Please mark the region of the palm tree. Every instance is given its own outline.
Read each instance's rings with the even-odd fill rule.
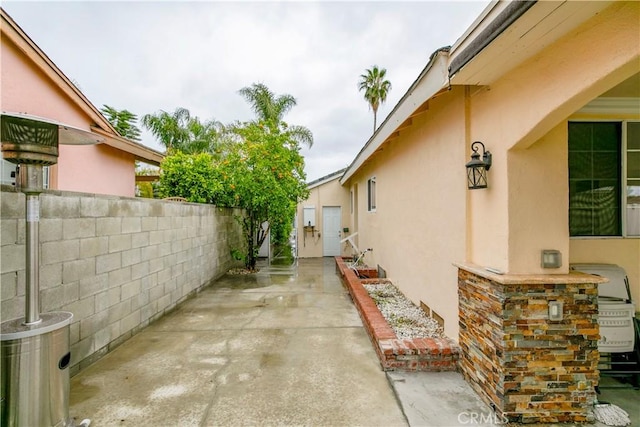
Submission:
[[[143,126],[149,130],[159,141],[163,145],[169,150],[174,149],[181,149],[185,144],[188,139],[187,125],[191,117],[189,110],[179,107],[171,114],[161,110],[154,114],[147,114],[143,116],[141,121]]]
[[[203,122],[200,121],[198,117],[191,117],[187,123],[186,128],[188,135],[188,142],[181,147],[182,151],[187,154],[193,154],[205,152],[213,154],[217,152],[219,143],[220,136],[224,131],[224,127],[221,122],[214,120]]]
[[[122,136],[133,141],[140,142],[140,130],[137,126],[138,116],[125,109],[123,110],[117,110],[117,109],[105,104],[100,110],[117,131]]]
[[[224,127],[220,122],[213,120],[201,122],[199,118],[191,115],[188,109],[178,107],[174,112],[170,114],[162,110],[154,114],[148,114],[142,117],[142,123],[144,127],[151,131],[168,150],[178,150],[186,154],[195,154],[205,152],[214,154],[218,149],[220,138],[224,131]]]
[[[274,124],[278,129],[287,131],[292,139],[299,143],[303,143],[311,147],[313,144],[313,136],[310,130],[304,126],[292,125],[287,125],[283,120],[284,115],[292,109],[297,103],[296,99],[292,95],[286,94],[277,96],[265,85],[261,83],[255,83],[250,86],[240,89],[239,92],[251,106],[259,121]]]
[[[374,120],[373,131],[375,132],[377,125],[377,111],[380,104],[384,103],[391,88],[391,84],[389,80],[385,80],[386,73],[386,69],[373,65],[371,69],[365,70],[365,74],[362,74],[358,83],[358,88],[360,91],[364,91],[364,98],[369,104],[374,114]]]

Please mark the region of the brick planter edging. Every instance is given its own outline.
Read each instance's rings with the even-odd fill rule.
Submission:
[[[439,338],[416,338],[409,340],[402,340],[398,338],[362,284],[371,283],[389,282],[384,279],[359,279],[353,270],[347,266],[343,257],[335,257],[337,273],[340,275],[352,298],[375,349],[382,367],[386,371],[398,370],[407,371],[456,371],[461,349],[456,343],[447,337]]]

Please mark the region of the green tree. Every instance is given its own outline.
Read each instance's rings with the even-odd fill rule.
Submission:
[[[259,249],[271,229],[275,228],[275,234],[279,234],[279,229],[291,223],[298,202],[309,196],[305,181],[304,162],[298,141],[287,131],[281,131],[273,121],[265,122],[251,122],[236,130],[240,137],[240,141],[229,145],[223,160],[218,163],[219,174],[223,182],[223,190],[215,202],[221,206],[241,207],[246,214],[239,218],[244,233],[246,246],[244,259],[246,268],[254,270]]]
[[[138,117],[134,114],[126,109],[122,110],[118,110],[110,106],[105,104],[100,110],[105,116],[110,123],[111,123],[121,136],[134,141],[140,142],[141,140],[140,136],[141,132],[137,125]]]
[[[259,83],[255,83],[250,86],[240,89],[239,92],[251,106],[259,121],[267,123],[271,126],[280,130],[286,130],[292,138],[299,143],[304,144],[310,147],[313,145],[313,136],[311,131],[307,128],[303,126],[289,125],[283,120],[285,115],[298,103],[292,95],[286,94],[276,96],[266,85]]]
[[[237,207],[243,209],[243,215],[236,218],[242,226],[245,244],[243,248],[234,248],[234,256],[241,254],[247,268],[255,269],[258,252],[270,230],[278,239],[283,240],[289,235],[297,203],[308,196],[304,170],[304,160],[300,153],[300,143],[313,144],[312,134],[307,128],[287,125],[282,119],[295,104],[295,98],[289,95],[276,96],[263,85],[255,84],[239,91],[251,104],[257,116],[255,121],[235,124],[227,128],[218,124],[201,123],[193,119],[185,109],[178,109],[172,115],[162,111],[156,114],[143,117],[143,124],[154,132],[170,151],[161,164],[160,188],[162,197],[179,196],[193,202],[212,203],[222,207]],[[202,145],[211,140],[210,126],[215,129],[217,137],[215,155],[209,153],[189,154],[183,148],[188,145],[197,146],[197,141],[202,141]]]
[[[213,120],[203,122],[197,117],[191,115],[188,109],[179,107],[172,114],[162,110],[153,114],[147,114],[142,117],[142,123],[144,127],[151,131],[161,144],[165,146],[168,151],[180,151],[188,154],[205,153],[216,153],[218,150],[219,141],[224,131],[224,127],[220,122]]]
[[[154,197],[153,186],[151,182],[140,182],[136,184],[138,192],[138,197],[147,198],[152,198]]]
[[[161,170],[159,188],[160,197],[182,197],[191,202],[202,203],[212,203],[216,199],[220,199],[220,195],[223,190],[222,181],[212,155],[208,153],[186,154],[179,151],[175,151],[164,158],[161,164]]]
[[[385,102],[388,94],[391,89],[391,85],[390,81],[385,79],[386,75],[386,69],[373,65],[371,69],[367,69],[364,74],[361,75],[358,84],[359,91],[364,91],[364,98],[369,104],[373,111],[374,117],[373,132],[375,132],[377,125],[377,112],[380,105]]]
[[[136,193],[139,197],[148,198],[154,198],[158,190],[159,183],[157,180],[149,181],[140,181],[136,178],[136,185],[137,189]],[[160,171],[158,167],[146,165],[144,167],[142,162],[136,161],[136,177],[142,176],[158,176]]]

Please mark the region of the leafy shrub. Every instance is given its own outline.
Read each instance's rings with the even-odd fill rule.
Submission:
[[[218,194],[222,191],[223,187],[218,171],[214,164],[214,160],[211,154],[206,153],[194,154],[185,154],[181,152],[175,152],[169,156],[165,157],[161,164],[161,170],[159,192],[161,197],[183,197],[190,202],[203,203],[210,203],[216,199]]]

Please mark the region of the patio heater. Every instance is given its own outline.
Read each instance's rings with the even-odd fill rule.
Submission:
[[[19,166],[16,187],[26,195],[26,269],[25,316],[0,323],[0,340],[2,373],[0,403],[0,425],[5,426],[70,426],[74,424],[69,418],[69,368],[71,360],[69,330],[73,314],[68,312],[58,312],[40,313],[39,294],[39,195],[43,190],[43,167],[57,163],[59,142],[77,145],[98,143],[103,139],[88,132],[45,119],[14,113],[2,113],[0,118],[1,144],[4,159]],[[88,426],[89,420],[82,422]]]

